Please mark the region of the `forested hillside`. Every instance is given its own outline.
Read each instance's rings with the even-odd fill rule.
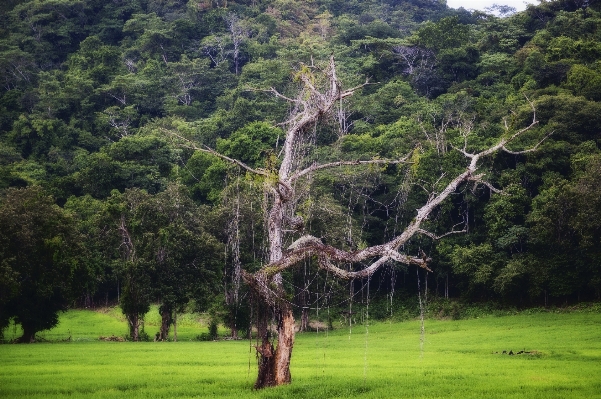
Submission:
[[[416,297],[419,287],[433,297],[519,306],[535,306],[599,299],[601,288],[601,8],[596,1],[551,0],[517,13],[500,6],[488,13],[449,9],[444,0],[250,0],[246,1],[182,0],[11,0],[0,6],[0,328],[12,319],[23,326],[25,342],[57,322],[57,312],[72,306],[95,306],[119,303],[129,320],[132,338],[139,339],[141,319],[153,302],[160,304],[165,338],[175,313],[191,305],[198,311],[210,308],[235,330],[248,328],[251,300],[240,273],[256,271],[268,261],[265,180],[225,156],[256,170],[276,171],[282,158],[283,123],[295,112],[294,100],[303,82],[317,82],[332,56],[344,89],[363,85],[313,127],[309,148],[298,148],[299,154],[321,162],[407,159],[405,163],[385,163],[323,169],[304,181],[287,230],[287,246],[304,233],[349,251],[387,242],[415,219],[417,210],[467,166],[461,148],[487,149],[506,133],[535,125],[511,147],[483,160],[481,182],[463,183],[425,222],[429,234],[416,235],[403,249],[407,255],[428,257],[429,272],[393,261],[373,276],[370,283],[338,281],[327,273],[317,273],[317,263],[310,259],[282,274],[296,314],[324,306],[344,307],[365,297],[391,303],[398,298]],[[195,148],[216,150],[224,158]]]

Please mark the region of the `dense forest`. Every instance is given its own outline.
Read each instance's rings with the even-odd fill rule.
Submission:
[[[268,264],[265,177],[247,170],[274,171],[280,166],[285,121],[295,112],[294,100],[304,82],[317,84],[331,57],[336,62],[337,77],[345,88],[360,87],[313,127],[297,157],[305,162],[346,160],[348,165],[316,171],[303,183],[288,225],[286,246],[305,233],[350,252],[388,241],[415,219],[417,210],[467,166],[460,148],[487,148],[508,132],[532,126],[511,150],[499,152],[483,160],[481,182],[464,182],[425,222],[429,234],[417,235],[402,248],[405,254],[428,257],[428,271],[392,261],[366,281],[341,281],[318,269],[314,258],[282,273],[291,304],[304,329],[310,312],[328,306],[352,313],[352,303],[373,300],[372,317],[385,317],[398,310],[403,297],[416,302],[418,290],[431,298],[524,307],[554,305],[601,298],[601,7],[593,0],[548,0],[519,13],[505,6],[494,6],[489,13],[447,8],[445,0],[229,0],[11,0],[0,4],[0,281],[0,331],[12,320],[23,327],[23,341],[33,341],[36,332],[53,327],[61,309],[119,304],[128,320],[132,339],[143,339],[142,320],[151,303],[158,303],[163,322],[159,339],[167,337],[176,313],[188,309],[207,311],[231,327],[233,336],[247,330],[253,313],[251,295],[241,276]],[[384,162],[405,157],[406,163]],[[348,264],[349,272],[363,266]],[[358,164],[376,158],[383,162]]]

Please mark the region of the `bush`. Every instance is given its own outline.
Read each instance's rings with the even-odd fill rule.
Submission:
[[[213,340],[209,334],[207,333],[202,333],[196,336],[195,336],[194,340],[197,341],[211,341]]]
[[[213,341],[219,339],[219,335],[218,331],[219,323],[222,319],[222,312],[216,311],[216,307],[214,307],[209,310],[208,327],[207,325],[208,331],[195,336],[194,340],[199,341]]]
[[[214,340],[218,339],[218,323],[215,319],[211,319],[209,323],[208,329],[209,331],[208,333],[210,340]]]

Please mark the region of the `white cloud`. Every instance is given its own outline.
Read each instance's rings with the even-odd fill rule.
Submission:
[[[538,1],[530,0],[486,0],[482,1],[474,0],[447,0],[447,5],[452,8],[458,8],[462,7],[466,9],[473,9],[478,10],[485,11],[485,8],[492,6],[493,4],[506,5],[516,8],[517,11],[521,11],[526,10],[527,4],[536,4]]]

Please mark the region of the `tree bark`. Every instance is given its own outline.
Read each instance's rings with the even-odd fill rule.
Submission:
[[[127,315],[128,323],[129,321],[130,332],[130,336],[134,342],[138,342],[139,340],[139,334],[140,318],[136,315]]]
[[[298,332],[303,332],[308,331],[309,325],[308,326],[309,314],[309,308],[307,305],[307,295],[308,297],[307,289],[306,276],[303,282],[303,286],[299,288],[297,293],[295,296],[299,298],[298,306],[302,309],[301,314],[300,323],[299,327]]]
[[[308,309],[306,306],[302,308],[301,323],[299,328],[299,332],[303,332],[308,331],[309,327],[309,322],[308,324],[309,319],[308,314]]]
[[[36,330],[26,325],[22,325],[23,331],[23,335],[19,338],[17,339],[17,343],[34,343],[35,341],[35,336],[37,332]]]
[[[258,324],[259,335],[261,342],[256,348],[259,355],[259,365],[258,376],[255,385],[256,389],[287,384],[291,383],[290,363],[291,359],[295,333],[295,323],[292,311],[289,306],[285,306],[276,310],[279,319],[278,326],[278,336],[277,349],[275,349],[270,339],[271,333],[268,328],[269,324],[268,319],[269,311],[259,313],[260,320]]]
[[[170,311],[166,309],[163,309],[161,313],[161,325],[158,340],[160,341],[164,341],[168,340],[169,333],[171,322],[172,324],[172,316]]]
[[[177,313],[175,310],[173,313],[173,317],[174,335],[174,342],[177,342]]]
[[[232,318],[232,321],[230,325],[230,337],[235,340],[239,339],[238,338],[238,331],[235,318]]]
[[[278,309],[279,316],[278,331],[278,342],[275,355],[275,385],[289,384],[291,382],[290,365],[295,334],[295,322],[290,304],[286,303]]]
[[[254,301],[258,304],[257,317],[258,342],[256,348],[259,357],[258,364],[258,377],[255,384],[256,389],[291,383],[290,364],[295,334],[295,321],[290,303],[283,299],[284,291],[281,285],[274,282],[275,278],[265,279],[265,274],[251,274],[243,271],[243,278],[252,290],[258,300]],[[271,339],[272,332],[269,327],[270,315],[274,315],[277,321],[277,345],[275,349]]]
[[[258,366],[258,375],[255,384],[255,389],[260,389],[266,387],[275,385],[275,358],[274,356],[275,350],[270,340],[269,321],[269,316],[271,312],[270,306],[265,301],[261,300],[258,292],[256,292],[258,299],[258,309],[257,330],[259,343],[255,347],[259,355]]]

